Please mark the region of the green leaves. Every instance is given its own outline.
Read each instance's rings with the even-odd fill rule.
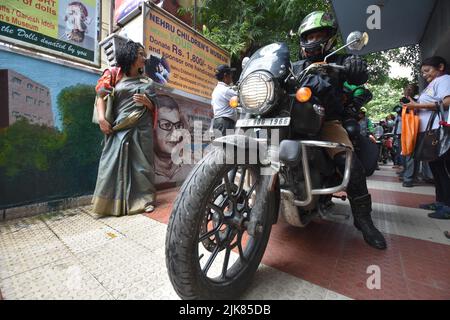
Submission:
[[[411,76],[413,77],[413,82],[417,82],[420,74],[420,70],[419,66],[420,60],[420,49],[419,45],[415,45],[411,46],[387,51],[387,56],[390,61],[396,62],[403,66],[410,67],[412,68],[412,72]]]
[[[369,74],[369,83],[373,85],[381,85],[386,83],[389,79],[389,75],[390,67],[388,57],[384,54],[380,52],[372,53],[364,56],[364,59],[367,61]]]
[[[420,53],[419,46],[410,46],[408,47],[392,49],[387,51],[372,53],[363,57],[368,61],[370,76],[369,82],[374,85],[380,85],[390,81],[389,76],[390,67],[389,62],[395,62],[405,67],[410,67],[412,71],[411,77],[413,78],[410,82],[417,82],[420,73],[419,69]]]
[[[85,85],[79,84],[63,89],[60,93],[57,99],[62,118],[63,130],[66,136],[66,143],[65,147],[67,156],[78,165],[84,165],[97,162],[100,155],[100,151],[99,142],[101,138],[101,133],[96,125],[91,122],[95,93],[94,87],[90,85]]]
[[[402,89],[401,85],[406,82],[409,83],[408,79],[400,78],[402,79],[389,80],[383,84],[375,85],[368,85],[368,89],[373,93],[373,98],[367,105],[368,115],[370,119],[377,121],[384,118],[389,114],[393,113],[393,108],[397,105],[399,105],[399,100],[402,96]]]
[[[39,201],[91,193],[94,188],[101,148],[100,143],[102,135],[98,127],[91,122],[95,92],[93,85],[76,85],[63,89],[58,95],[58,106],[63,126],[62,132],[57,129],[29,123],[27,119],[19,119],[9,127],[0,129],[0,196],[0,205],[27,203],[31,201]]]
[[[91,123],[92,111],[95,92],[92,86],[84,85],[77,85],[62,90],[58,97],[58,104],[62,115],[63,133],[56,129],[41,125],[32,124],[25,118],[20,119],[10,126],[0,132],[0,165],[5,171],[6,175],[12,177],[26,171],[48,171],[55,161],[71,162],[80,165],[92,164],[97,162],[101,151],[99,145],[101,134],[97,127]]]
[[[298,47],[298,39],[289,39],[288,34],[291,29],[296,32],[303,17],[310,11],[321,9],[329,10],[327,2],[323,2],[308,0],[250,0],[246,1],[238,0],[231,0],[227,1],[219,0],[206,0],[199,13],[199,22],[204,25],[203,30],[203,34],[208,38],[230,52],[233,63],[239,65],[241,60],[244,56],[249,55],[264,45],[277,41],[285,41],[294,45],[293,51],[297,57]]]
[[[226,1],[220,0],[205,0],[199,11],[198,22],[203,25],[203,34],[208,38],[230,52],[233,65],[239,66],[241,61],[245,56],[249,56],[262,46],[277,41],[287,42],[291,50],[291,60],[298,60],[299,42],[298,36],[288,36],[291,29],[295,34],[303,18],[311,12],[316,10],[331,11],[330,1],[302,0],[230,0]],[[396,49],[385,52],[374,53],[364,56],[368,61],[370,73],[370,78],[369,82],[373,85],[381,85],[389,81],[390,61],[398,62],[402,66],[416,67],[419,60],[419,52],[418,45],[406,48]],[[413,76],[417,79],[418,73],[416,68]],[[193,12],[192,8],[187,11]]]
[[[56,153],[61,149],[65,142],[64,135],[60,133],[55,129],[40,125],[30,124],[27,119],[20,119],[12,125],[4,130],[0,134],[0,167],[4,167],[7,176],[14,176],[23,171],[32,170],[44,171],[48,169]]]

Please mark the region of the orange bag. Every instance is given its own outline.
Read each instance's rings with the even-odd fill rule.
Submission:
[[[402,129],[401,138],[402,150],[401,154],[405,156],[411,155],[413,153],[415,146],[419,129],[419,116],[413,111],[409,110],[403,105],[402,112]]]

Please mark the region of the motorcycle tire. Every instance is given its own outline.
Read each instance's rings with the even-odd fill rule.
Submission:
[[[181,188],[174,204],[167,231],[165,247],[166,259],[166,265],[171,282],[178,295],[183,299],[237,299],[249,285],[259,265],[265,251],[270,234],[272,225],[275,221],[278,211],[277,198],[276,194],[279,190],[272,192],[268,190],[269,176],[260,175],[260,165],[244,165],[239,168],[241,176],[246,176],[247,171],[252,173],[252,178],[255,183],[246,193],[247,200],[239,198],[234,204],[228,207],[239,207],[238,201],[243,201],[249,208],[250,198],[257,197],[251,202],[253,206],[247,216],[259,215],[259,231],[252,236],[246,231],[243,223],[239,227],[243,230],[234,231],[232,222],[227,226],[226,221],[240,221],[237,211],[232,210],[235,219],[226,219],[225,207],[230,204],[224,200],[232,201],[230,197],[226,198],[227,193],[238,193],[236,197],[241,197],[244,192],[240,195],[237,185],[229,180],[229,188],[223,183],[236,166],[232,164],[219,164],[218,158],[225,157],[223,150],[216,149],[205,156],[190,173]],[[221,253],[225,254],[221,268],[218,276],[209,277],[211,256],[213,260]],[[217,230],[205,238],[207,232],[200,238],[200,233],[205,231],[206,225],[213,225]],[[201,262],[205,253],[200,254],[201,250],[211,255],[206,264],[202,267]],[[237,242],[247,238],[245,244],[233,243],[235,238]],[[219,212],[220,198],[226,204],[221,204],[222,216]],[[235,261],[228,270],[230,260]],[[211,207],[219,201],[214,210]],[[225,238],[231,234],[232,239]],[[233,237],[233,231],[238,233]]]

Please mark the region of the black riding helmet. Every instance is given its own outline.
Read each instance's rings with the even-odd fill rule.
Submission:
[[[334,46],[336,42],[337,34],[337,26],[336,22],[334,18],[331,14],[321,11],[314,11],[306,16],[302,21],[300,26],[298,32],[300,39],[301,55],[306,58],[303,52],[313,52],[320,51],[322,55],[330,51]],[[326,30],[328,34],[327,33],[327,37],[319,41],[308,43],[306,37],[312,32],[319,31]]]

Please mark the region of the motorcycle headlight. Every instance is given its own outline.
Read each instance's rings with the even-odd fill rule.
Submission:
[[[275,92],[275,83],[271,74],[264,71],[258,71],[253,73],[252,73],[244,79],[239,88],[239,99],[242,106],[245,110],[247,112],[255,114],[263,114],[269,111],[274,104],[276,99]]]

